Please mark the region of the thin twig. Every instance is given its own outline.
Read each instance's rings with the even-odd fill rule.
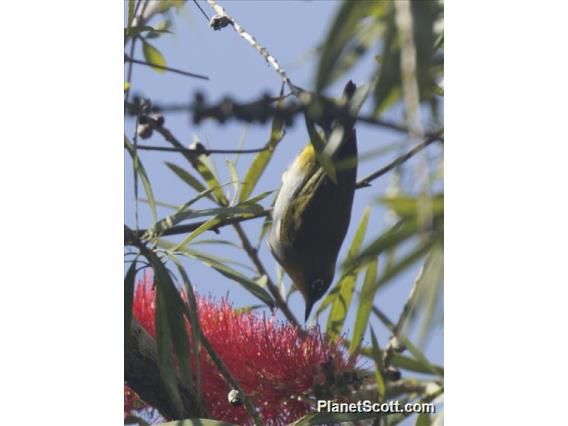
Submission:
[[[299,94],[298,90],[291,81],[284,70],[279,64],[275,57],[271,55],[267,49],[260,45],[253,35],[246,31],[233,17],[228,14],[224,8],[216,3],[216,0],[207,0],[208,4],[214,9],[217,14],[230,20],[233,27],[238,34],[254,48],[255,48],[266,61],[281,77],[284,82],[295,95]]]
[[[208,22],[209,22],[210,19],[206,13],[196,0],[192,0],[199,9]]]
[[[149,66],[171,72],[187,76],[205,80],[209,80],[209,77],[202,75],[189,72],[157,64],[135,59],[132,56],[132,51],[131,56],[125,55],[123,60],[126,62]]]
[[[267,146],[261,148],[241,149],[199,149],[170,147],[166,147],[143,145],[138,145],[137,148],[139,150],[154,151],[171,152],[182,152],[187,153],[192,155],[196,155],[223,154],[249,154],[262,152],[267,150],[271,147]]]
[[[154,130],[161,134],[164,138],[167,141],[171,144],[176,148],[180,150],[179,152],[193,165],[195,164],[195,159],[193,154],[188,153],[186,147],[166,128],[161,124],[155,118],[148,116],[147,121],[148,125]]]
[[[383,364],[385,368],[389,367],[392,361],[392,359],[395,353],[403,351],[404,347],[401,343],[399,337],[405,324],[415,305],[418,287],[418,283],[421,281],[425,268],[426,261],[422,266],[414,282],[407,300],[404,305],[401,313],[396,323],[393,327],[391,337],[383,354]]]
[[[382,176],[405,162],[411,158],[416,154],[422,150],[435,141],[442,140],[442,136],[443,130],[434,135],[433,135],[421,143],[415,146],[408,152],[398,157],[390,163],[373,173],[358,181],[356,185],[356,189],[370,186],[370,182]]]
[[[259,274],[266,276],[267,280],[267,287],[274,298],[277,306],[288,320],[292,324],[296,326],[300,335],[304,336],[305,334],[298,321],[288,307],[287,303],[282,297],[279,290],[270,277],[261,261],[260,260],[257,249],[253,247],[244,231],[239,223],[232,224],[242,242],[243,248],[255,266]]]
[[[218,357],[209,341],[202,331],[200,329],[200,339],[209,356],[225,380],[231,387],[239,392],[244,404],[246,411],[253,420],[254,424],[258,426],[262,426],[263,424],[259,414],[249,397],[245,393],[237,381],[232,376],[222,360]]]
[[[268,216],[270,214],[270,210],[266,210],[260,213],[252,215],[234,217],[226,219],[208,230],[218,233],[220,228],[234,224]],[[184,234],[192,232],[207,222],[208,221],[200,221],[198,222],[190,223],[188,224],[175,226],[160,233],[161,236],[166,236]],[[134,235],[139,238],[142,238],[149,231],[144,229],[140,230],[134,231]],[[129,241],[125,241],[125,245],[129,245]]]

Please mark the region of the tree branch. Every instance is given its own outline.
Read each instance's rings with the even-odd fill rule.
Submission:
[[[239,223],[233,224],[233,225],[243,245],[243,248],[255,266],[259,274],[263,275],[267,277],[267,287],[274,298],[276,305],[283,313],[290,323],[296,326],[301,337],[305,334],[298,321],[288,307],[287,303],[282,297],[278,289],[271,279],[260,259],[257,250],[253,247],[244,231]]]
[[[362,179],[356,183],[356,189],[358,189],[370,186],[370,182],[378,178],[407,161],[419,152],[435,141],[439,140],[443,141],[442,135],[443,133],[443,129],[436,134],[435,134],[430,137],[423,142],[413,147],[411,150],[395,159],[390,163],[373,173]]]
[[[218,357],[209,341],[200,329],[200,340],[211,359],[225,380],[231,387],[239,392],[244,404],[246,410],[256,426],[262,426],[263,423],[258,412],[250,399],[245,393],[236,380],[232,376],[227,368],[221,358]]]
[[[273,105],[281,97],[273,97],[266,95],[255,101],[240,103],[229,98],[225,98],[217,104],[206,104],[202,94],[197,92],[193,103],[155,105],[150,109],[154,112],[184,112],[193,113],[193,122],[197,124],[206,119],[214,119],[222,124],[230,119],[244,121],[249,123],[253,122],[264,123],[271,117],[282,119],[289,125],[293,125],[294,119],[296,115],[305,113],[310,107],[310,102],[317,101],[321,107],[320,115],[331,119],[346,119],[403,133],[408,133],[408,129],[405,125],[377,118],[372,115],[353,115],[344,105],[338,104],[336,100],[313,94],[309,97],[308,101],[300,99],[302,103],[296,102],[290,102],[285,106],[277,107]],[[316,121],[321,117],[315,116]],[[128,107],[134,107],[129,103]],[[283,97],[291,96],[288,94]]]
[[[199,404],[194,393],[178,379],[178,386],[183,405],[183,412],[179,413],[176,407],[168,398],[168,392],[162,381],[158,367],[156,342],[133,317],[131,325],[130,341],[128,345],[129,350],[125,355],[124,369],[125,381],[145,402],[159,410],[162,415],[168,419],[178,419],[181,414],[184,419],[203,416],[199,411]]]
[[[142,145],[138,144],[136,148],[139,150],[153,151],[172,152],[184,152],[193,155],[199,155],[206,154],[204,155],[215,154],[246,154],[257,153],[265,151],[271,148],[267,145],[261,148],[241,149],[209,149],[205,148],[201,149],[181,148],[173,147],[166,147],[156,146]]]
[[[124,57],[124,61],[126,62],[142,65],[149,66],[167,71],[174,73],[205,80],[209,80],[209,77],[202,75],[189,72],[157,64],[135,59],[125,54]]]
[[[212,18],[209,25],[215,30],[220,29],[226,25],[231,24],[237,33],[254,48],[255,48],[266,61],[281,77],[284,82],[294,94],[299,94],[298,89],[293,84],[287,75],[285,71],[279,64],[275,57],[269,53],[267,49],[260,45],[253,35],[246,31],[234,18],[229,15],[223,7],[217,4],[215,0],[207,0],[208,4],[214,9],[217,15]]]
[[[266,210],[260,213],[248,216],[244,216],[234,217],[226,219],[209,229],[211,231],[218,233],[220,228],[242,222],[268,216],[270,214],[270,210]],[[175,226],[160,233],[163,236],[184,234],[192,232],[208,221],[200,221],[198,222]],[[134,245],[134,238],[141,239],[149,231],[143,228],[142,230],[132,231],[132,234],[125,234],[124,245]]]

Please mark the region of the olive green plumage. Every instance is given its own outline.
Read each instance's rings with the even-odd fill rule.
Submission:
[[[326,138],[339,126],[343,127],[343,138],[332,157],[336,165],[340,160],[354,159],[348,168],[337,167],[335,184],[317,161],[313,147],[310,143],[295,160],[283,176],[283,183],[276,200],[273,212],[273,224],[269,242],[271,252],[289,276],[306,301],[305,320],[308,318],[314,303],[322,297],[328,289],[333,279],[338,254],[346,234],[349,225],[356,181],[356,168],[357,146],[355,130],[351,121],[344,120],[333,124]],[[343,95],[349,100],[355,89],[355,84],[348,82]]]

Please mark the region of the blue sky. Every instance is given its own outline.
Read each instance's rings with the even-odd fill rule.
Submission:
[[[132,90],[160,103],[174,103],[189,102],[196,91],[202,91],[210,101],[219,101],[224,95],[240,101],[256,100],[264,91],[277,95],[282,81],[253,48],[237,35],[230,27],[214,32],[194,5],[189,1],[184,11],[174,19],[174,34],[154,39],[153,43],[165,56],[169,66],[209,76],[208,82],[169,73],[160,74],[147,67],[135,66],[132,81]],[[232,1],[223,3],[231,15],[277,58],[295,84],[309,89],[313,87],[317,56],[313,50],[323,41],[339,1],[294,1],[280,2]],[[222,126],[214,122],[206,122],[194,127],[187,113],[166,114],[166,125],[183,143],[190,144],[194,134],[203,142],[214,148],[236,148],[245,134],[245,148],[259,147],[268,141],[270,126],[255,125],[247,128],[243,123],[231,122]],[[195,194],[164,165],[165,160],[185,167],[183,159],[177,154],[139,152],[150,177],[157,201],[180,205]],[[390,179],[388,175],[373,182],[372,187],[358,190],[355,195],[351,224],[339,258],[343,258],[365,206],[373,207],[365,242],[372,241],[389,223],[377,199],[384,194]],[[220,297],[227,295],[236,307],[257,304],[257,300],[233,282],[195,261],[186,261],[185,265],[192,281],[199,293]],[[299,123],[289,129],[255,191],[256,194],[279,188],[282,173],[308,140],[305,128]],[[398,133],[360,124],[357,128],[360,154],[398,142],[400,147],[386,154],[360,163],[358,173],[359,178],[376,170],[409,147]],[[398,317],[420,265],[415,265],[378,292],[375,303],[394,321]],[[374,68],[370,66],[372,58],[368,57],[328,90],[330,95],[339,95],[347,78],[359,83],[368,81]],[[125,219],[127,224],[134,225],[134,202],[131,160],[125,159]],[[438,326],[430,340],[422,349],[432,362],[443,365],[442,329]],[[217,245],[202,245],[195,248],[248,263],[246,257],[238,250]],[[276,264],[264,242],[259,253],[272,278],[276,279]],[[224,160],[235,156],[212,155],[223,183],[231,180]],[[298,318],[303,318],[304,302],[296,292],[291,298],[290,308]],[[374,316],[370,321],[382,346],[387,342],[388,332]],[[219,235],[205,233],[200,239],[221,238],[236,242],[236,236],[230,227],[225,227]],[[239,176],[243,177],[254,156],[242,154],[237,164]],[[139,203],[141,228],[150,225],[150,213],[144,203]],[[252,241],[256,241],[260,223],[254,221],[243,224]],[[155,135],[143,143],[166,146],[160,135]],[[355,310],[352,305],[345,332],[350,336]],[[126,122],[126,133],[130,138],[133,133],[133,122],[129,118]],[[399,108],[389,117],[401,122],[403,117]],[[211,16],[214,12],[203,2],[203,9]],[[171,212],[166,209],[159,209],[159,217]],[[143,58],[139,48],[134,57]],[[325,315],[318,322],[325,327]],[[286,289],[291,284],[286,276]],[[437,155],[433,148],[428,155]],[[269,205],[271,197],[262,203]],[[364,343],[371,343],[367,335]],[[358,304],[356,295],[352,303]]]

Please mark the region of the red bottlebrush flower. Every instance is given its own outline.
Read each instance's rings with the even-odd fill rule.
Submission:
[[[353,370],[355,359],[348,357],[340,342],[330,340],[317,327],[307,330],[303,337],[295,326],[249,312],[237,312],[225,299],[217,303],[211,299],[197,297],[198,317],[204,334],[210,341],[213,348],[256,407],[267,425],[285,425],[310,412],[310,401],[324,392],[330,397],[341,398],[338,384]],[[201,378],[203,399],[209,413],[216,419],[238,424],[252,424],[243,406],[232,406],[227,399],[230,389],[204,350],[201,357]],[[155,337],[154,315],[156,290],[149,280],[145,279],[136,286],[133,302],[133,315],[150,334]],[[332,390],[338,391],[335,395],[329,394]]]

